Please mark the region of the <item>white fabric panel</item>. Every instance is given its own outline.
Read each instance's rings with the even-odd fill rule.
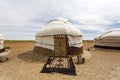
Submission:
[[[75,45],[71,45],[71,46],[80,48],[81,46],[82,48],[83,44],[77,44]]]
[[[36,42],[43,44],[54,45],[54,37],[52,36],[48,36],[46,37],[36,37]]]
[[[116,47],[120,47],[120,40],[108,39],[103,39],[99,40],[95,40],[95,45],[106,46]]]
[[[36,37],[36,42],[35,46],[37,46],[50,49],[53,50],[54,50],[54,37],[52,36],[49,36],[45,37]]]
[[[116,42],[120,43],[120,39],[99,39],[101,40],[97,39],[99,40],[95,40],[95,42],[105,42],[103,43],[107,42],[109,42],[118,43]]]
[[[68,36],[69,42],[69,46],[80,47],[82,46],[82,37],[76,37]]]
[[[118,43],[110,42],[112,43],[108,42],[98,42],[94,45],[105,46],[116,47],[120,47],[120,43]]]
[[[35,43],[35,46],[42,47],[47,49],[54,50],[54,46],[45,45],[43,44]]]

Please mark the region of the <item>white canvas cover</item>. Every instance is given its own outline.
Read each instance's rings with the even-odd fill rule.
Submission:
[[[4,45],[4,38],[2,34],[0,34],[0,49],[3,49]]]
[[[35,43],[36,41],[35,46],[37,46],[47,48],[53,50],[54,50],[54,35],[61,34],[66,34],[68,36],[69,42],[69,46],[81,47],[82,45],[82,35],[81,31],[77,29],[67,20],[63,18],[57,18],[55,19],[54,19],[50,21],[36,33],[36,38]]]
[[[95,45],[103,46],[116,47],[120,47],[120,29],[116,29],[118,30],[112,30],[98,36],[94,39],[95,41]]]

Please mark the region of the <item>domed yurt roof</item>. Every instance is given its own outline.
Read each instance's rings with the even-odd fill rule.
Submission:
[[[75,28],[71,23],[72,22],[70,22],[66,19],[59,17],[60,18],[56,18],[50,21],[43,27],[38,31],[40,32],[37,32],[36,36],[40,36],[49,35],[64,34],[75,36],[82,36],[82,35],[81,31]]]
[[[112,39],[113,38],[120,38],[120,29],[115,29],[117,30],[111,30],[107,32],[103,33],[105,34],[98,35],[95,39],[110,38]]]
[[[115,29],[117,30],[111,30],[100,35],[98,35],[95,39],[95,41],[94,46],[98,47],[102,46],[101,47],[111,48],[115,48],[120,49],[120,29]]]

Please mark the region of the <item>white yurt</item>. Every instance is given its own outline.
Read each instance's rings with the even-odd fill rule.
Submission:
[[[94,46],[97,47],[109,48],[120,49],[120,29],[115,29],[117,30],[112,30],[102,34],[96,37],[94,40],[95,41]]]
[[[77,54],[81,54],[83,51],[82,47],[83,47],[82,39],[82,35],[81,31],[75,28],[74,25],[70,24],[72,23],[70,22],[66,19],[59,17],[61,18],[56,18],[50,21],[36,33],[35,45],[34,50],[35,53],[46,54],[64,55],[68,55],[70,54],[72,55]]]
[[[9,55],[11,52],[11,51],[4,47],[4,38],[2,34],[0,34],[0,62],[2,62],[8,60],[9,56]]]
[[[4,38],[2,34],[0,34],[0,49],[3,49],[4,47]]]

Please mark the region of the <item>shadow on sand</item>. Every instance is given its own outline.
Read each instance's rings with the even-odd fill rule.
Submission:
[[[23,53],[22,53],[18,55],[18,58],[25,61],[26,62],[33,63],[42,62],[46,62],[48,58],[50,55],[44,55],[39,53],[35,53],[32,51],[28,51]]]

